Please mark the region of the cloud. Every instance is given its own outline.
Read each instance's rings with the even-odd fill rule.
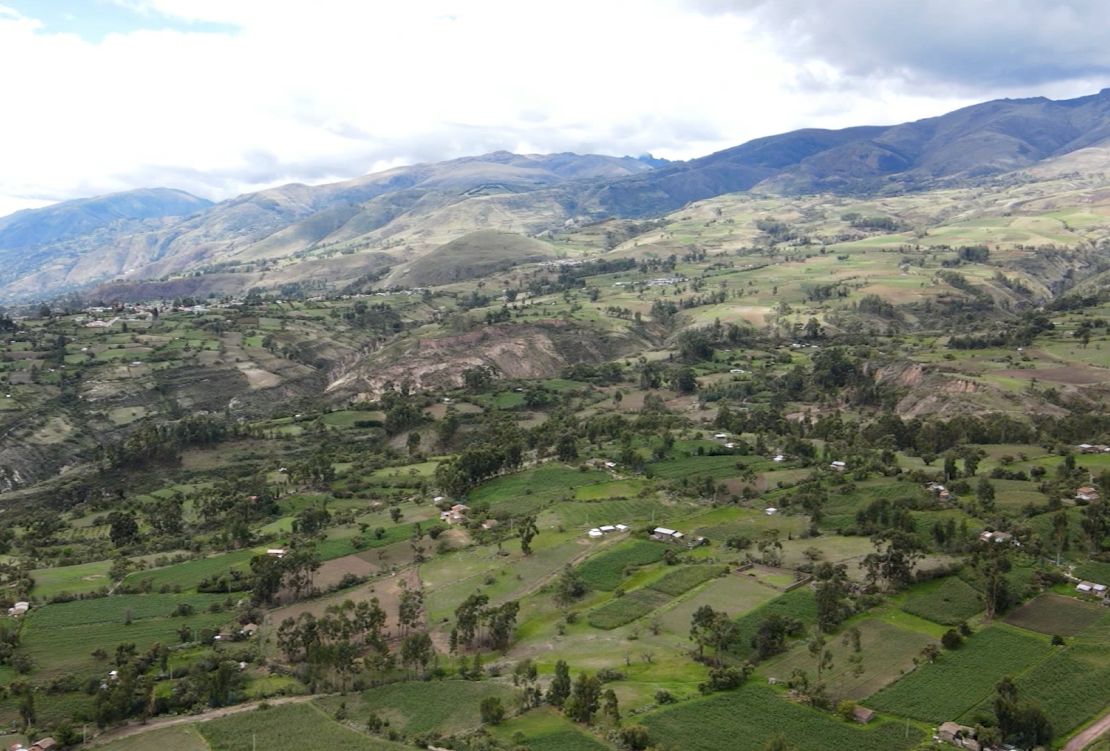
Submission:
[[[955,85],[965,91],[1046,85],[1106,78],[1110,73],[1110,14],[1104,0],[920,0],[916,2],[893,2],[889,0],[828,0],[818,3],[801,0],[694,0],[693,7],[712,15],[737,15],[753,20],[760,31],[775,38],[784,52],[826,61],[849,77],[899,77],[914,83]]]
[[[901,13],[905,32],[884,4],[857,1],[822,6],[793,0],[730,2],[656,0],[634,3],[581,0],[527,3],[511,0],[429,0],[413,3],[356,3],[345,0],[118,0],[122,12],[138,11],[121,30],[88,37],[0,7],[0,68],[6,71],[0,139],[0,214],[25,205],[138,187],[168,185],[216,199],[285,182],[318,182],[355,176],[385,165],[439,160],[503,149],[532,152],[576,151],[691,158],[757,137],[795,128],[895,122],[933,115],[977,101],[1009,68],[993,58],[1019,32],[1003,22],[994,38],[949,19],[914,8]],[[1076,63],[1060,74],[1096,70],[1094,37],[1105,32],[1105,22],[1090,18],[1092,28],[1071,34]],[[1047,72],[1052,34],[1067,37],[1080,21],[1065,16],[1035,35],[1034,51]],[[992,73],[959,72],[971,63],[957,51],[980,43],[995,51],[980,56]],[[951,50],[952,61],[930,63],[928,37],[940,33],[937,50]],[[919,6],[955,8],[945,0]]]

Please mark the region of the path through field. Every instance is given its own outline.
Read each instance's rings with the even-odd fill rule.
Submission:
[[[79,748],[89,749],[99,747],[113,741],[168,727],[208,721],[256,709],[264,703],[274,706],[307,702],[325,695],[317,694],[276,698],[214,709],[199,714],[179,716],[151,720],[144,724],[135,724],[109,730],[101,734]]]
[[[1084,730],[1075,736],[1063,747],[1062,751],[1081,751],[1098,739],[1102,735],[1110,730],[1110,713],[1108,713]]]

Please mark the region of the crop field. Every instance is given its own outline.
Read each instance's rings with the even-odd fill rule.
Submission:
[[[617,588],[623,580],[626,568],[646,565],[661,560],[668,547],[666,543],[653,542],[642,540],[635,540],[621,544],[617,547],[595,555],[579,566],[578,571],[587,584],[595,589],[611,591]]]
[[[372,711],[388,723],[391,729],[408,736],[434,730],[449,734],[473,729],[480,725],[480,705],[483,699],[493,696],[501,698],[506,707],[511,706],[512,691],[506,686],[497,683],[449,680],[445,681],[396,683],[375,688],[361,693],[327,697],[316,702],[330,716],[342,703],[346,703],[349,715],[363,721]]]
[[[1051,655],[1014,679],[1021,696],[1035,700],[1046,713],[1058,737],[1068,734],[1110,705],[1110,652],[1106,645],[1077,644],[1056,649]],[[962,720],[971,720],[980,712],[989,712],[989,699],[964,716]]]
[[[907,612],[943,625],[957,625],[969,619],[983,610],[983,605],[978,592],[968,584],[957,577],[947,577],[914,587],[907,595],[900,606]]]
[[[892,751],[915,748],[923,737],[920,729],[895,722],[875,722],[866,727],[836,719],[829,715],[788,701],[769,688],[753,681],[735,691],[717,694],[705,699],[698,699],[662,709],[644,717],[643,722],[653,738],[664,739],[681,738],[683,751],[760,751],[770,738],[783,734],[790,746],[800,751]]]
[[[658,520],[662,520],[675,513],[676,509],[653,498],[630,498],[583,502],[579,501],[558,503],[543,513],[540,518],[541,523],[561,523],[567,527],[582,528],[606,524],[624,523],[634,528],[640,526],[634,522],[650,520],[653,516]],[[584,486],[590,488],[595,486]]]
[[[807,587],[801,587],[767,602],[754,611],[750,611],[737,620],[739,635],[734,652],[740,657],[747,657],[752,651],[750,644],[760,625],[767,617],[776,614],[799,620],[807,628],[816,622],[817,610],[813,591]]]
[[[473,492],[469,496],[470,505],[488,502],[491,513],[508,512],[515,514],[533,513],[549,503],[558,500],[571,500],[577,487],[605,482],[612,478],[606,473],[594,471],[583,472],[563,465],[550,464],[492,480]]]
[[[587,620],[590,625],[596,628],[608,630],[624,625],[644,616],[668,602],[670,597],[662,592],[647,588],[642,588],[630,592],[620,597],[616,597],[588,614]]]
[[[194,726],[173,726],[114,741],[99,747],[105,751],[149,751],[149,749],[158,749],[158,751],[210,751],[210,747]]]
[[[227,599],[226,595],[200,594],[151,594],[147,595],[121,595],[53,604],[34,610],[28,616],[27,621],[34,629],[60,628],[103,623],[123,624],[128,615],[134,620],[153,618],[168,618],[179,604],[187,604],[197,612],[206,611],[214,603],[222,603]]]
[[[712,565],[698,565],[696,566],[688,566],[671,570],[658,580],[649,585],[651,589],[656,590],[672,597],[676,597],[705,582],[727,573],[723,567]]]
[[[853,654],[851,644],[846,645],[840,635],[827,637],[827,644],[833,655],[833,667],[823,673],[822,678],[827,684],[830,696],[836,701],[843,699],[861,700],[893,682],[914,668],[913,660],[927,644],[934,641],[929,635],[890,624],[877,619],[869,619],[853,624],[860,629],[861,652],[863,672],[859,675],[853,675],[853,664],[847,658]],[[804,645],[798,645],[784,655],[760,666],[760,673],[784,681],[789,678],[794,669],[799,668],[815,676],[815,662]]]
[[[1074,572],[1079,578],[1105,584],[1110,587],[1110,563],[1100,561],[1088,560],[1076,566]]]
[[[723,610],[733,617],[738,618],[777,597],[779,593],[753,579],[741,574],[730,574],[713,580],[701,589],[664,611],[660,617],[661,622],[668,630],[685,637],[689,630],[693,613],[703,605],[709,605],[718,610]]]
[[[87,623],[65,627],[41,626],[30,618],[24,626],[23,641],[27,653],[46,675],[80,670],[93,671],[102,667],[106,672],[110,667],[107,662],[98,662],[90,653],[99,647],[111,654],[120,643],[134,643],[140,654],[156,643],[171,645],[181,642],[178,631],[183,625],[195,630],[218,627],[228,620],[228,614],[201,612],[189,617],[170,618],[168,612],[164,616],[138,619],[126,626],[120,621]]]
[[[1011,612],[1006,618],[1006,622],[1027,629],[1050,635],[1072,636],[1081,632],[1098,622],[1106,613],[1104,608],[1072,598],[1050,593],[1046,593]]]
[[[306,704],[294,704],[243,712],[196,726],[213,751],[245,751],[256,746],[267,751],[333,751],[340,749],[355,751],[400,751],[403,747],[350,729],[334,721],[318,709]]]
[[[183,590],[193,589],[203,580],[210,577],[225,575],[233,568],[245,573],[249,571],[249,559],[261,551],[245,549],[188,561],[164,567],[133,572],[124,579],[124,585],[138,587],[141,582],[149,581],[153,591],[158,591],[162,586],[179,587]]]
[[[545,707],[514,717],[491,729],[492,735],[509,743],[516,732],[527,736],[527,748],[531,751],[608,751],[611,747],[589,734],[554,710]]]
[[[993,626],[970,637],[963,646],[954,651],[944,651],[935,663],[923,665],[897,682],[869,698],[866,704],[880,711],[886,711],[928,722],[939,723],[959,717],[992,693],[996,684],[1003,676],[1018,674],[1046,655],[1050,649],[1047,640],[1003,626]]]

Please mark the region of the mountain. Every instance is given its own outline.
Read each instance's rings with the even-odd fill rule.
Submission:
[[[1093,95],[1064,101],[1039,98],[997,100],[966,107],[938,117],[892,126],[867,126],[836,130],[805,129],[759,139],[685,163],[673,165],[643,176],[618,180],[597,189],[594,198],[606,211],[625,216],[642,216],[672,210],[694,200],[750,189],[789,194],[832,192],[852,194],[891,193],[980,178],[1024,168],[1038,162],[1110,140],[1110,88]]]
[[[0,299],[19,300],[112,282],[106,293],[127,296],[128,286],[143,281],[142,295],[239,294],[253,288],[308,284],[336,288],[383,279],[390,284],[414,284],[409,268],[426,254],[477,231],[509,232],[521,240],[580,222],[615,217],[656,217],[695,201],[740,191],[792,195],[828,192],[849,195],[877,195],[974,184],[1010,172],[1019,181],[1072,153],[1103,154],[1097,147],[1110,144],[1110,88],[1093,95],[1064,101],[1035,98],[991,101],[911,123],[830,130],[807,129],[761,138],[687,162],[577,154],[519,155],[506,152],[407,166],[327,185],[288,185],[244,195],[214,205],[176,191],[151,190],[72,202],[0,219]]]

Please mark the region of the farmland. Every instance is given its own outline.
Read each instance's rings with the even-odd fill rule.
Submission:
[[[589,586],[602,590],[612,591],[620,585],[629,569],[660,561],[667,549],[665,544],[645,541],[635,541],[622,544],[615,548],[595,556],[579,567],[579,573]]]
[[[919,586],[908,593],[902,603],[902,608],[907,612],[934,621],[943,625],[956,625],[966,621],[983,609],[980,595],[967,583],[956,577],[948,577]]]
[[[1030,634],[1000,626],[992,626],[972,636],[963,647],[953,651],[945,651],[934,663],[924,664],[900,680],[869,698],[866,703],[877,710],[897,714],[932,723],[939,723],[963,716],[993,692],[996,683],[1004,676],[1018,674],[1048,655],[1050,648],[1047,641]]]

